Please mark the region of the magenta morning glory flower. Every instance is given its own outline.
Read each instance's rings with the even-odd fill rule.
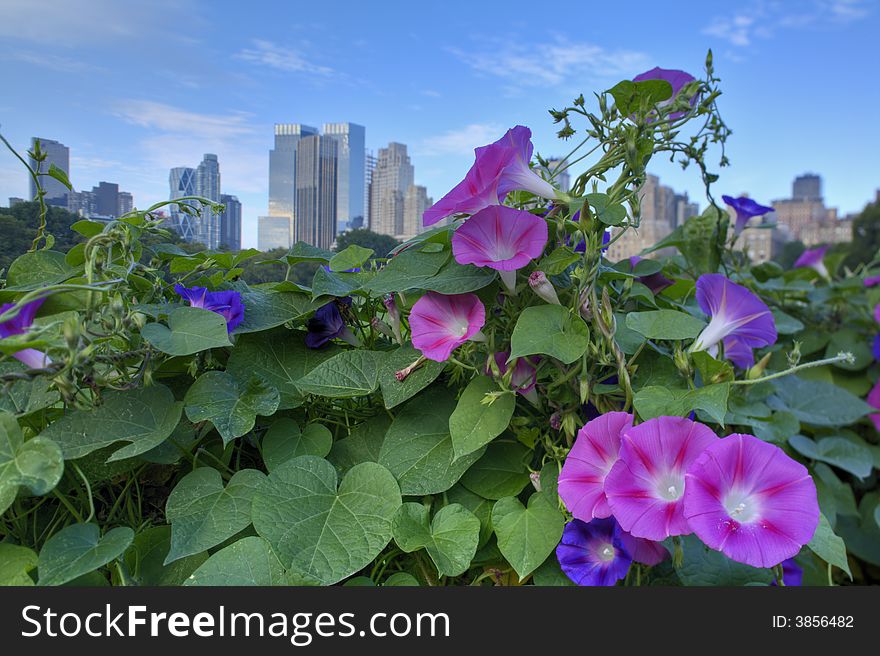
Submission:
[[[814,269],[820,275],[825,278],[829,278],[829,273],[824,263],[824,257],[830,246],[824,246],[814,249],[806,250],[798,257],[793,266],[797,268],[801,267]]]
[[[709,547],[723,553],[733,560],[757,567],[772,567],[798,554],[801,548],[811,540],[819,522],[819,509],[815,484],[804,466],[789,457],[778,447],[750,435],[733,434],[710,444],[687,470],[684,502],[684,513],[693,532]]]
[[[664,69],[656,67],[633,78],[634,82],[653,80],[662,80],[668,82],[672,87],[672,97],[657,104],[662,107],[672,103],[685,85],[695,80],[693,76],[684,71],[673,69]],[[675,112],[668,115],[670,119],[675,120],[682,116],[687,112]],[[691,107],[696,103],[697,98],[695,95],[691,100]]]
[[[516,271],[541,255],[548,239],[548,228],[545,220],[528,212],[498,205],[494,205],[483,209],[464,222],[452,236],[452,248],[455,259],[459,264],[471,264],[489,267],[499,271],[505,286],[512,291],[515,286]]]
[[[244,309],[239,292],[233,290],[214,292],[210,292],[204,287],[197,287],[187,288],[180,284],[175,284],[174,290],[188,302],[190,306],[209,310],[223,316],[227,323],[227,329],[229,333],[242,322],[244,315]]]
[[[623,547],[617,524],[612,517],[606,519],[595,519],[588,523],[575,518],[565,526],[562,539],[556,550],[557,559],[565,575],[579,586],[612,586],[625,577],[633,560]]]
[[[698,280],[696,286],[696,298],[701,309],[711,318],[708,325],[697,338],[691,348],[692,352],[705,350],[714,355],[720,341],[724,344],[726,357],[739,367],[747,368],[755,364],[752,349],[773,344],[778,339],[774,317],[765,303],[748,289],[731,281],[721,274],[703,274]]]
[[[480,330],[485,322],[485,307],[478,297],[472,293],[452,295],[445,295],[434,292],[427,292],[414,304],[410,314],[410,323],[413,346],[420,351],[426,358],[440,362],[446,361],[454,349],[470,339],[477,339],[482,337]]]
[[[723,194],[722,199],[725,203],[733,208],[736,214],[735,229],[735,234],[739,234],[750,220],[757,216],[762,216],[770,212],[775,211],[773,207],[764,206],[749,198],[744,196],[735,198]]]
[[[531,402],[537,405],[538,401],[537,394],[535,390],[537,378],[537,366],[539,362],[539,357],[518,357],[511,376],[510,384],[516,392],[525,397]],[[509,358],[509,352],[495,352],[494,359],[502,376],[506,374],[508,369],[507,363]]]
[[[649,566],[655,566],[669,557],[669,553],[662,543],[635,537],[625,531],[619,527],[619,534],[622,545],[624,549],[631,557],[633,561],[639,563]]]
[[[880,380],[878,380],[869,393],[866,398],[866,402],[872,407],[880,411]],[[869,417],[878,432],[880,432],[880,412],[871,414],[870,413]]]
[[[607,501],[605,489],[606,477],[617,460],[623,433],[632,427],[633,415],[622,412],[608,412],[590,421],[580,429],[574,444],[566,458],[558,478],[558,494],[569,511],[576,518],[588,522],[595,518],[609,517],[612,513]]]
[[[341,313],[341,309],[350,306],[352,301],[350,297],[336,299],[318,308],[306,324],[307,332],[305,343],[308,348],[316,349],[322,347],[333,339],[339,338],[357,346],[357,340],[346,325]]]
[[[872,287],[880,285],[880,275],[876,275],[878,276],[873,276],[865,278],[863,282],[864,282],[864,286],[868,287]]]
[[[22,305],[16,316],[0,323],[0,339],[16,335],[25,334],[33,323],[37,312],[44,302],[46,298],[40,298]],[[45,353],[35,349],[27,348],[16,352],[11,355],[32,369],[43,368],[52,362]],[[15,307],[15,303],[0,304],[0,316]]]
[[[605,491],[611,511],[623,529],[637,537],[659,541],[671,536],[686,534],[691,532],[683,513],[683,495],[685,491],[685,474],[692,462],[710,445],[719,439],[708,426],[684,418],[663,416],[652,419],[624,431],[621,440],[619,458],[605,479]]]
[[[640,276],[636,279],[649,288],[654,295],[658,294],[668,287],[675,283],[663,275],[662,270],[653,274]],[[644,259],[638,256],[631,256],[629,259],[631,268],[634,269],[638,263]]]
[[[475,162],[462,181],[429,209],[424,212],[423,219],[424,226],[429,226],[452,214],[474,214],[491,205],[499,205],[510,191],[518,189],[529,191],[539,196],[552,199],[557,195],[555,188],[529,168],[533,148],[530,130],[522,125],[510,129],[499,141],[475,149]]]

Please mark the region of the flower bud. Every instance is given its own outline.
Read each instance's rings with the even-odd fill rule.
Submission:
[[[580,403],[583,404],[587,401],[590,391],[590,382],[588,378],[584,377],[579,380],[579,393]]]
[[[767,366],[772,355],[772,353],[767,353],[761,360],[746,371],[746,379],[753,380],[759,378],[762,376]]]
[[[531,483],[536,491],[537,492],[542,492],[540,477],[540,472],[531,472],[529,476]]]
[[[557,411],[552,414],[549,421],[550,425],[552,429],[557,431],[561,429],[562,423],[561,414]]]
[[[383,335],[389,338],[394,338],[392,330],[385,322],[381,320],[377,317],[373,317],[370,322],[371,326],[377,331]]]
[[[393,294],[386,296],[383,302],[387,312],[388,317],[391,323],[391,329],[398,344],[403,345],[401,330],[400,312],[395,302],[395,299]]]
[[[691,366],[688,358],[684,351],[679,347],[676,347],[673,360],[676,367],[681,374],[687,378],[690,378],[692,374]]]
[[[590,300],[589,295],[585,292],[581,296],[581,302],[579,306],[579,312],[583,319],[588,322],[592,322],[593,315],[592,310],[590,304]]]
[[[561,305],[555,289],[542,271],[535,271],[529,275],[528,282],[533,291],[541,298],[547,302],[552,304]]]

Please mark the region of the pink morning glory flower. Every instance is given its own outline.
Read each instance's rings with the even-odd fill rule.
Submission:
[[[662,270],[653,274],[640,276],[636,280],[649,288],[654,295],[658,294],[668,287],[675,283],[663,275]],[[638,263],[644,259],[638,256],[631,256],[629,259],[631,268],[634,269]]]
[[[693,76],[684,71],[673,69],[664,69],[656,67],[633,78],[634,82],[650,80],[662,80],[668,82],[672,87],[672,96],[668,99],[657,104],[662,107],[672,103],[676,98],[685,85],[695,80]],[[674,112],[668,115],[670,119],[675,120],[683,116],[686,112]],[[698,96],[694,96],[691,100],[691,107],[695,104]]]
[[[0,323],[0,339],[16,335],[25,334],[33,323],[37,312],[44,302],[46,298],[41,298],[25,304],[19,310],[16,316]],[[11,355],[32,369],[43,368],[52,362],[45,353],[27,347]],[[15,307],[15,303],[0,304],[0,316]]]
[[[511,129],[498,141],[475,149],[475,162],[462,181],[423,214],[423,224],[429,226],[452,214],[474,214],[491,205],[500,205],[509,192],[517,189],[525,190],[542,197],[551,199],[556,197],[557,191],[552,185],[530,169],[529,164],[532,154],[531,131],[522,125]]]
[[[595,519],[588,523],[575,519],[565,525],[561,541],[556,550],[557,559],[562,570],[570,580],[581,586],[612,586],[625,577],[632,562],[630,555],[624,548],[617,523],[612,517],[605,519]]]
[[[754,363],[752,349],[773,344],[778,339],[774,317],[765,303],[748,289],[731,281],[722,274],[703,274],[698,280],[696,286],[696,298],[700,307],[710,318],[710,322],[697,338],[690,350],[694,352],[704,350],[714,355],[720,342],[724,344],[724,356],[740,368],[750,368]]]
[[[621,543],[625,551],[630,554],[633,561],[639,563],[649,566],[655,566],[669,557],[669,553],[662,543],[635,537],[623,530],[619,529]]]
[[[801,548],[811,540],[819,522],[819,509],[815,484],[804,466],[789,457],[778,447],[750,435],[734,434],[710,444],[687,470],[683,512],[693,532],[709,547],[723,553],[733,560],[757,567],[772,567],[798,554]]]
[[[455,259],[459,264],[471,264],[489,267],[499,271],[505,285],[512,291],[515,286],[516,271],[541,255],[548,239],[548,228],[545,220],[528,212],[498,205],[482,209],[463,223],[452,236],[452,248]]]
[[[671,536],[691,533],[683,512],[683,497],[686,488],[685,474],[689,467],[705,449],[719,439],[711,429],[704,425],[685,418],[664,416],[652,419],[624,431],[621,441],[619,458],[605,479],[605,490],[610,508],[622,528],[636,537],[659,541]]]
[[[197,287],[187,288],[180,284],[176,284],[173,289],[188,302],[190,306],[209,310],[223,316],[227,323],[227,329],[229,333],[241,323],[244,317],[244,306],[241,301],[240,293],[232,290],[215,292],[208,291],[206,287]]]
[[[798,257],[794,264],[794,268],[812,268],[824,278],[830,278],[829,273],[824,263],[824,257],[830,246],[823,246],[818,248],[806,250]]]
[[[536,389],[538,357],[518,357],[511,376],[510,384],[514,390],[534,404],[538,404]],[[502,376],[507,373],[509,352],[496,352],[493,357]]]
[[[410,314],[410,324],[413,346],[420,351],[426,358],[440,362],[446,361],[454,349],[470,339],[483,338],[480,330],[485,322],[485,307],[478,297],[472,293],[452,295],[445,295],[434,292],[427,292],[414,304]]]
[[[573,446],[566,458],[558,478],[558,494],[569,511],[576,518],[588,522],[595,518],[608,518],[612,513],[607,501],[605,487],[607,476],[618,459],[622,435],[632,427],[633,415],[622,412],[608,412],[590,421],[580,429]]]
[[[774,211],[773,207],[764,206],[749,198],[744,196],[735,198],[723,194],[722,199],[725,203],[733,208],[736,214],[735,229],[735,234],[739,234],[753,217],[761,216]]]
[[[869,393],[866,398],[866,402],[872,407],[880,411],[880,380],[878,380]],[[870,414],[869,417],[878,432],[880,432],[880,412],[876,413]]]

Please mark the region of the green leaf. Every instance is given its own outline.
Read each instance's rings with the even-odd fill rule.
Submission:
[[[561,540],[565,519],[559,510],[555,499],[546,493],[535,493],[530,496],[526,508],[515,496],[505,497],[496,502],[492,512],[492,521],[498,541],[498,548],[517,573],[521,580],[542,564],[553,551]]]
[[[422,281],[420,287],[425,290],[450,295],[477,291],[491,284],[497,278],[494,269],[483,267],[479,268],[474,266],[458,264],[454,259],[450,259],[440,270],[437,274]],[[440,244],[429,244],[434,247]]]
[[[623,80],[608,91],[614,98],[616,106],[622,115],[629,115],[641,110],[651,110],[656,104],[672,98],[673,89],[670,83],[664,80],[646,80],[638,82]]]
[[[788,376],[778,381],[774,381],[775,393],[768,400],[768,406],[778,410],[787,410],[801,422],[818,426],[843,426],[851,424],[873,411],[867,403],[843,389],[831,383],[819,381],[809,381],[796,376]]]
[[[7,290],[13,289],[17,291],[33,290],[63,282],[77,274],[79,270],[68,265],[66,261],[64,253],[48,250],[39,250],[21,255],[10,264],[7,272],[6,283]]]
[[[266,433],[263,439],[262,446],[263,458],[268,470],[271,471],[290,459],[304,455],[312,455],[320,457],[327,456],[333,444],[332,434],[326,427],[318,423],[309,423],[302,432],[294,419],[282,417],[275,420]]]
[[[175,356],[183,356],[214,348],[231,346],[228,336],[226,320],[220,314],[200,308],[184,306],[175,309],[169,314],[167,327],[163,324],[156,322],[145,325],[141,331],[142,337],[153,346],[164,353]]]
[[[727,411],[727,401],[730,389],[730,383],[721,383],[690,390],[681,390],[658,386],[649,386],[641,389],[634,394],[633,404],[640,417],[645,421],[660,416],[686,416],[692,411],[701,410],[709,415],[716,422],[723,425]]]
[[[296,383],[301,393],[332,398],[349,398],[368,395],[376,390],[379,384],[379,366],[382,356],[379,352],[360,350],[351,350],[340,353],[318,365]]]
[[[665,340],[682,340],[696,337],[707,324],[703,321],[685,313],[673,310],[657,310],[644,312],[632,312],[626,315],[626,323],[627,327],[650,339]]]
[[[28,548],[6,543],[0,543],[0,587],[9,586],[33,586],[34,582],[29,573],[37,567],[38,559],[37,553]]]
[[[74,524],[66,527],[47,540],[40,552],[38,561],[39,585],[44,586],[61,585],[95,570],[120,557],[130,545],[135,534],[129,527],[118,527],[108,531],[102,538],[98,524],[87,524]]]
[[[337,491],[337,475],[332,465],[325,460],[314,456],[301,456],[285,463],[272,472],[255,497],[253,505],[253,522],[258,533],[268,541],[285,566],[328,585],[338,582],[365,567],[382,551],[392,537],[391,522],[401,503],[400,490],[391,473],[377,463],[360,463],[347,472]]]
[[[484,498],[472,492],[466,488],[460,483],[458,483],[445,493],[448,504],[459,504],[467,509],[477,517],[481,524],[478,548],[484,546],[489,540],[493,534],[491,519],[491,512],[495,502],[491,500]]]
[[[344,272],[354,268],[359,268],[376,252],[372,249],[363,247],[356,244],[352,244],[335,255],[330,259],[329,264],[330,270],[334,272]]]
[[[529,473],[524,462],[531,452],[519,443],[507,441],[495,441],[488,445],[485,454],[462,476],[462,485],[482,497],[495,500],[519,494],[529,481]]]
[[[811,459],[827,463],[845,470],[862,479],[870,475],[873,465],[872,454],[870,450],[863,445],[849,440],[842,436],[836,436],[824,437],[815,441],[803,435],[792,435],[788,440],[790,445],[801,454]]]
[[[704,544],[694,535],[680,536],[683,552],[683,564],[676,571],[682,583],[687,586],[742,586],[750,584],[768,584],[774,579],[771,570],[754,567],[731,560],[721,553],[711,549]],[[672,553],[671,539],[663,544]]]
[[[255,377],[243,384],[224,371],[208,371],[200,376],[187,392],[184,401],[187,418],[194,422],[210,421],[221,435],[224,445],[236,438],[248,433],[254,426],[257,415],[270,416],[276,411],[279,401],[279,395],[277,390]]]
[[[62,184],[68,189],[72,191],[73,189],[66,172],[53,163],[50,164],[47,175],[53,178]]]
[[[65,460],[76,459],[118,442],[129,442],[130,444],[114,451],[107,461],[111,462],[140,455],[163,443],[174,431],[180,419],[183,404],[175,400],[171,391],[163,385],[155,384],[151,386],[123,391],[109,391],[103,394],[101,405],[92,409],[70,410],[41,433],[41,437],[53,439],[61,447]]]
[[[391,418],[385,414],[381,414],[370,418],[352,428],[349,437],[334,442],[328,460],[341,472],[345,472],[361,462],[379,462],[380,452],[386,434],[391,424]]]
[[[534,571],[532,579],[533,585],[544,587],[564,587],[575,586],[574,582],[569,579],[561,569],[556,557],[551,554],[544,562],[541,566]]]
[[[61,449],[53,440],[41,436],[33,438],[25,442],[19,425],[14,416],[6,412],[0,412],[0,516],[14,501],[21,486],[34,495],[44,495],[54,489],[62,476],[64,465]]]
[[[289,249],[288,253],[279,260],[291,265],[306,261],[328,263],[335,255],[333,252],[313,246],[302,241],[298,241]]]
[[[591,193],[586,195],[586,197],[591,209],[599,221],[607,225],[616,226],[624,222],[627,216],[626,209],[619,203],[612,203],[606,194],[600,193]]]
[[[409,249],[390,259],[382,269],[364,287],[375,295],[385,294],[419,288],[423,288],[424,282],[436,275],[449,258],[450,254],[448,250],[432,253],[426,253]]]
[[[426,359],[402,381],[398,380],[394,374],[412,364],[423,355],[408,343],[407,344],[397,349],[384,354],[381,359],[379,371],[379,380],[384,402],[386,408],[390,409],[411,398],[433,382],[444,370],[446,363]]]
[[[320,266],[316,271],[312,281],[311,295],[316,303],[328,301],[327,297],[345,297],[360,289],[373,274],[356,272],[349,273],[343,272],[331,272]]]
[[[645,337],[627,327],[624,313],[619,312],[614,314],[615,318],[615,333],[614,338],[616,343],[625,354],[630,355],[635,354],[643,346],[646,341]]]
[[[37,377],[30,379],[24,378],[4,385],[4,393],[0,395],[0,411],[4,411],[19,415],[26,415],[48,407],[60,401],[60,394],[55,390],[50,388],[50,384],[46,377]],[[16,360],[10,359],[4,362],[0,362],[0,375],[23,373],[29,368]]]
[[[474,462],[482,455],[482,450],[456,460],[449,428],[449,419],[456,402],[446,389],[433,387],[406,403],[398,413],[387,432],[381,447],[379,462],[390,470],[397,480],[404,495],[421,495],[441,493],[454,485]]]
[[[232,289],[240,293],[245,309],[243,320],[234,330],[235,335],[241,334],[265,331],[288,322],[293,322],[303,319],[317,308],[310,295],[298,292],[278,291],[262,287],[250,287],[241,280],[232,285]]]
[[[305,332],[279,328],[271,331],[244,335],[237,341],[228,361],[226,371],[241,384],[246,384],[253,375],[257,375],[279,391],[280,399],[278,410],[298,407],[303,404],[304,397],[295,384],[317,366],[340,352],[337,346],[330,344],[320,349],[310,349],[305,344]]]
[[[775,307],[772,311],[777,331],[780,334],[786,335],[795,334],[804,329],[804,324],[797,319]],[[764,264],[774,264],[771,261]],[[833,355],[837,355],[836,351]]]
[[[714,383],[727,382],[732,381],[735,377],[733,367],[729,362],[721,360],[717,360],[705,351],[694,352],[691,357],[704,385],[709,385]]]
[[[252,500],[256,491],[266,478],[263,473],[253,469],[243,469],[236,472],[225,487],[219,471],[210,467],[200,467],[183,477],[173,489],[166,502],[166,517],[172,528],[170,550],[164,562],[166,565],[181,558],[202,552],[221,543],[250,525]]]
[[[844,541],[834,533],[825,515],[820,513],[819,524],[813,537],[807,546],[818,556],[826,562],[843,570],[849,577],[851,581],[853,577],[848,564],[846,548]]]
[[[486,395],[495,392],[501,392],[501,388],[489,376],[477,376],[472,379],[463,392],[449,420],[449,426],[455,457],[459,458],[479,450],[507,429],[514,412],[516,401],[514,393],[503,393],[488,403],[483,402],[489,400]]]
[[[260,537],[250,536],[241,539],[215,553],[194,572],[183,585],[188,586],[271,586],[286,585],[287,581],[283,565],[271,549],[267,541]]]
[[[396,572],[387,578],[383,584],[384,587],[417,587],[420,585],[417,579],[412,575],[406,572]]]
[[[398,510],[392,525],[394,540],[403,551],[409,553],[425,548],[441,576],[459,576],[467,570],[476,551],[480,530],[480,521],[469,511],[461,505],[453,504],[441,508],[429,523],[429,509],[420,503],[405,503]]]
[[[537,268],[549,276],[554,276],[563,273],[568,267],[581,259],[580,254],[574,252],[571,248],[562,246],[554,250],[542,259]]]
[[[512,334],[510,358],[541,354],[553,357],[565,364],[570,364],[582,356],[589,343],[589,332],[587,326],[581,318],[572,314],[570,310],[561,306],[550,304],[527,307],[520,315]]]
[[[136,535],[131,545],[124,554],[124,562],[131,576],[141,586],[182,586],[193,572],[208,559],[208,554],[204,552],[180,559],[168,565],[163,564],[171,544],[172,527],[165,525],[148,528]]]

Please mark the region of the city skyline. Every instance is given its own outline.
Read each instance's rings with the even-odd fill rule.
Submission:
[[[305,17],[296,8],[170,0],[134,8],[93,0],[41,10],[21,0],[8,0],[0,5],[0,71],[10,92],[0,102],[0,128],[21,152],[36,133],[74,146],[71,163],[75,188],[90,188],[95,180],[114,180],[132,193],[139,208],[167,197],[168,169],[214,151],[224,163],[224,188],[242,201],[245,246],[256,245],[256,217],[265,214],[269,188],[265,154],[271,147],[272,123],[292,117],[315,126],[330,118],[369,126],[371,148],[394,141],[406,143],[428,195],[438,199],[460,179],[473,159],[473,147],[493,141],[515,123],[531,126],[537,151],[546,157],[564,155],[567,144],[557,140],[546,109],[567,104],[579,93],[605,89],[654,66],[686,69],[699,76],[707,48],[712,47],[723,93],[718,104],[733,133],[726,150],[733,166],[721,170],[716,195],[747,193],[765,204],[786,195],[791,178],[811,169],[824,175],[826,199],[844,215],[860,210],[873,197],[878,181],[872,155],[880,146],[878,132],[867,130],[880,90],[862,82],[874,76],[870,60],[859,52],[878,27],[877,1],[837,0],[748,3],[733,9],[726,3],[683,2],[673,23],[662,6],[645,4],[623,17],[611,7],[589,7],[589,26],[558,20],[535,27],[535,7],[523,2],[468,4],[466,13],[444,10],[446,39],[437,39],[437,7],[377,13],[364,6],[330,1],[321,16]],[[704,203],[698,174],[658,159],[649,169],[673,187]],[[27,181],[11,155],[0,159],[0,197],[28,197]],[[585,11],[579,3],[559,3],[552,12],[556,17]],[[512,20],[500,27],[496,15],[502,7]],[[185,32],[168,32],[167,24],[186,23]]]

